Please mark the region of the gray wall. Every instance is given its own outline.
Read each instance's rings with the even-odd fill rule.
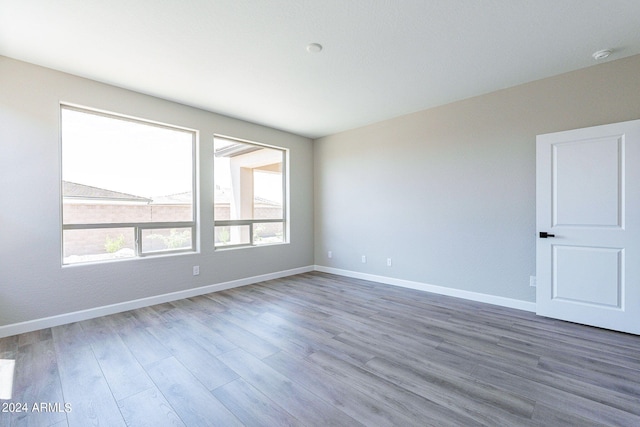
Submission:
[[[640,56],[634,56],[381,122],[314,141],[315,257],[317,265],[453,288],[527,301],[535,301],[535,291],[529,285],[529,276],[535,274],[535,140],[538,134],[640,118]],[[392,267],[385,266],[387,257],[394,258]],[[361,263],[361,255],[367,255],[368,263]],[[329,250],[333,251],[333,258],[326,257]]]
[[[534,302],[534,290],[528,286],[528,276],[535,274],[535,134],[640,118],[640,56],[635,56],[333,135],[311,142],[305,138],[6,58],[0,56],[0,326],[311,265],[315,264]],[[60,199],[59,102],[68,102],[200,130],[200,222],[202,239],[199,254],[141,259],[93,265],[61,266]],[[212,134],[219,133],[286,147],[291,149],[291,245],[222,251],[213,250],[212,195]],[[191,266],[200,265],[201,276],[192,277]],[[386,267],[386,257],[393,257],[393,267]],[[334,258],[326,259],[327,250],[333,250]],[[361,254],[368,257],[367,265],[360,262]]]
[[[0,326],[218,283],[313,265],[312,145],[309,139],[58,72],[6,58],[0,56]],[[199,207],[201,236],[200,253],[168,257],[147,258],[94,265],[61,266],[61,225],[59,118],[59,105],[62,101],[199,130],[200,203]],[[213,133],[218,133],[290,148],[291,243],[286,245],[222,251],[213,251]],[[192,265],[200,265],[200,276],[192,276]]]

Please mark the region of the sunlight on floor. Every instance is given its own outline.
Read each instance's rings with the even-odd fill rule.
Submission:
[[[14,374],[15,360],[9,359],[0,359],[0,399],[12,399],[13,378]]]

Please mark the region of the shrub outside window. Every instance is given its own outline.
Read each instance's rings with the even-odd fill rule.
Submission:
[[[215,186],[214,205],[215,247],[220,248],[251,246],[284,243],[288,242],[286,220],[287,213],[286,182],[287,160],[288,150],[281,148],[217,135],[214,139],[214,182]]]
[[[62,196],[62,222],[63,264],[100,261],[171,253],[195,251],[196,228],[195,215],[195,131],[70,106],[61,105]]]

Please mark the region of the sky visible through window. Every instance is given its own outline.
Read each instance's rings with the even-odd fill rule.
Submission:
[[[116,119],[62,108],[62,180],[150,198],[192,191],[193,162],[192,143],[193,133],[185,131],[174,130],[133,121]]]

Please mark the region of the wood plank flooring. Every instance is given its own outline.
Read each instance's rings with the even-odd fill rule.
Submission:
[[[526,312],[316,272],[314,272],[1,339],[0,358],[16,360],[13,401],[1,400],[0,426],[7,426],[324,426],[583,426],[606,425],[640,426],[640,337],[539,317]]]

